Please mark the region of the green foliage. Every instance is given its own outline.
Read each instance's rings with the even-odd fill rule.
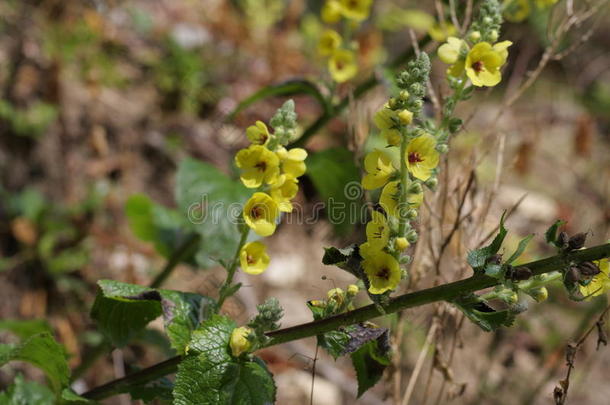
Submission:
[[[166,401],[171,402],[172,398],[172,391],[174,387],[173,383],[168,378],[161,378],[161,379],[150,382],[148,384],[131,386],[125,390],[125,393],[129,393],[133,401],[134,400],[141,400],[147,403],[151,402],[156,399],[160,399]]]
[[[468,253],[467,260],[468,264],[472,267],[475,272],[482,271],[487,263],[487,260],[498,252],[507,234],[507,230],[504,226],[504,220],[505,214],[503,214],[501,218],[498,233],[490,245],[477,249],[473,250]]]
[[[317,86],[309,81],[301,79],[297,80],[292,80],[265,87],[259,90],[239,103],[237,107],[228,115],[228,119],[230,120],[234,119],[236,115],[253,104],[268,97],[281,96],[291,96],[301,94],[307,94],[312,96],[320,105],[323,109],[325,111],[330,108],[326,100],[319,90]]]
[[[566,221],[561,220],[557,220],[554,224],[549,227],[545,233],[545,240],[547,243],[555,245],[557,247],[561,248],[564,246],[557,241],[558,236],[557,232],[560,227],[566,224]]]
[[[174,405],[220,405],[229,404],[250,405],[271,404],[275,402],[275,387],[272,377],[261,360],[257,358],[249,359],[236,359],[231,354],[229,346],[229,340],[232,330],[237,326],[231,319],[223,316],[215,315],[206,321],[193,333],[188,351],[188,355],[180,364],[176,378],[174,392]]]
[[[215,310],[215,303],[212,299],[193,293],[186,293],[169,290],[157,290],[140,286],[108,280],[102,280],[98,282],[101,289],[96,298],[91,313],[92,318],[97,321],[99,328],[113,344],[120,347],[124,346],[144,329],[148,323],[163,314],[165,327],[172,347],[179,353],[183,353],[194,329]]]
[[[381,378],[385,369],[390,363],[390,359],[389,346],[380,339],[376,339],[366,343],[351,355],[353,366],[356,372],[358,384],[358,391],[357,396],[359,397],[376,384]]]
[[[55,396],[51,390],[47,387],[34,382],[26,382],[21,374],[18,374],[15,378],[12,385],[9,386],[4,392],[0,392],[0,404],[7,405],[55,405]]]
[[[13,320],[7,319],[5,320],[0,320],[0,330],[6,330],[11,332],[17,336],[21,339],[26,339],[36,334],[46,332],[50,334],[52,330],[49,325],[45,320],[34,319],[30,320]]]
[[[57,110],[53,105],[46,103],[37,101],[33,103],[28,107],[24,109],[18,108],[14,106],[9,102],[5,100],[0,100],[0,121],[6,121],[14,134],[21,136],[33,138],[37,138],[43,134],[50,125],[54,122],[58,115]]]
[[[181,162],[178,170],[176,184],[176,198],[180,212],[190,223],[191,228],[201,236],[201,244],[196,256],[197,263],[202,267],[211,267],[218,260],[227,260],[231,259],[239,243],[240,234],[237,230],[237,225],[241,220],[241,210],[250,193],[241,183],[235,182],[211,165],[189,158]]]
[[[523,252],[527,246],[528,244],[534,236],[533,234],[527,236],[520,241],[517,248],[513,254],[506,260],[506,264],[511,264],[520,257]]]
[[[307,175],[312,181],[325,203],[325,213],[329,220],[334,225],[336,233],[343,236],[348,234],[353,230],[354,224],[361,223],[362,209],[362,189],[360,185],[360,173],[354,162],[353,153],[344,148],[339,147],[328,149],[311,155],[306,159],[307,169]]]
[[[503,326],[508,327],[512,326],[516,315],[510,310],[495,310],[488,305],[473,294],[452,302],[453,304],[465,314],[472,322],[476,324],[482,329],[487,332],[494,331]]]
[[[47,332],[43,332],[31,336],[26,340],[19,344],[0,344],[0,366],[12,361],[24,361],[32,364],[44,371],[46,375],[50,385],[54,392],[59,393],[63,387],[67,386],[69,381],[69,371],[65,352],[63,346],[56,342],[52,335]]]

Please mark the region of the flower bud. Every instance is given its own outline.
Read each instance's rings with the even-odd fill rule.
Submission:
[[[344,291],[340,288],[333,288],[327,292],[327,296],[329,300],[333,300],[340,304],[342,303],[345,297],[345,295]]]
[[[400,237],[395,239],[395,246],[396,250],[401,251],[403,251],[408,248],[410,244],[409,244],[408,240],[404,237]]]
[[[548,297],[548,291],[546,287],[541,287],[528,291],[528,294],[536,301],[540,303],[541,302],[545,301]]]
[[[436,151],[440,153],[447,153],[449,148],[447,144],[439,144],[437,145],[436,146]]]
[[[308,304],[313,307],[323,308],[326,307],[326,302],[322,300],[312,300],[308,301]]]
[[[498,38],[499,35],[497,30],[492,30],[489,35],[489,38],[491,42],[495,42],[499,39]]]
[[[399,257],[399,263],[404,265],[409,264],[411,260],[411,256],[407,255],[406,255]],[[405,278],[407,277],[402,277]]]
[[[420,183],[418,182],[413,182],[409,187],[408,192],[411,194],[418,194],[422,193],[423,190]]]
[[[432,177],[427,180],[426,180],[424,184],[431,190],[435,190],[438,184],[438,180],[436,177]]]
[[[418,211],[415,209],[409,209],[406,213],[405,218],[410,221],[411,220],[415,219],[418,215]]]
[[[241,327],[233,329],[230,338],[230,346],[232,353],[234,357],[239,357],[243,353],[248,351],[251,347],[251,343],[248,339],[248,337],[252,331],[252,329],[248,327]]]
[[[352,297],[356,295],[359,291],[359,287],[358,286],[354,284],[350,284],[347,288],[347,295]]]
[[[390,109],[395,109],[396,107],[397,102],[395,98],[390,98],[388,102],[388,107],[389,105]]]
[[[401,110],[397,115],[403,125],[408,125],[412,122],[413,118],[413,113],[407,109],[403,109],[405,110]]]
[[[405,236],[407,240],[410,244],[412,244],[416,243],[418,239],[418,235],[416,231],[414,230],[409,230],[411,231],[407,232],[406,236]]]
[[[401,90],[398,97],[401,101],[407,101],[409,97],[409,92],[406,90]]]
[[[469,35],[469,37],[470,41],[474,42],[478,42],[481,38],[481,33],[478,31],[472,31]]]

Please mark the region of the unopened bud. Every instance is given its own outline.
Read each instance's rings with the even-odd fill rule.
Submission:
[[[479,41],[481,37],[481,33],[478,31],[474,31],[470,33],[469,36],[470,41],[474,42],[478,42]]]
[[[518,268],[513,268],[511,274],[511,279],[515,281],[523,281],[528,279],[532,276],[532,272],[529,268],[525,267],[516,267]]]
[[[395,246],[396,250],[401,251],[403,251],[409,247],[410,245],[408,241],[405,237],[400,237],[395,239]]]
[[[582,275],[588,277],[592,277],[600,273],[600,270],[598,266],[591,262],[583,262],[577,266],[581,274]]]
[[[406,214],[405,218],[408,220],[414,220],[418,215],[418,211],[415,209],[409,209]]]
[[[395,109],[396,107],[397,102],[395,98],[390,98],[388,102],[388,107],[389,105],[390,109]]]
[[[407,101],[409,97],[409,92],[407,90],[404,90],[400,91],[398,98],[402,101]]]
[[[489,38],[491,42],[496,42],[498,39],[499,35],[497,30],[492,30],[490,33]]]
[[[403,125],[410,125],[413,119],[413,114],[410,110],[405,109],[398,112],[398,117]]]
[[[347,288],[347,295],[352,297],[356,295],[359,291],[359,287],[358,286],[354,284],[350,284]]]
[[[546,287],[541,287],[529,291],[528,293],[534,300],[538,302],[542,302],[546,300],[548,297],[548,291]]]
[[[408,192],[411,194],[418,194],[422,193],[423,190],[420,183],[418,182],[413,182],[409,187]]]
[[[326,302],[322,300],[312,300],[308,301],[308,304],[313,307],[323,308],[326,307]]]
[[[432,177],[427,180],[426,180],[424,184],[431,190],[435,190],[438,184],[438,180],[436,177]]]
[[[409,230],[411,231],[407,232],[406,236],[405,236],[407,240],[410,244],[412,244],[416,243],[418,239],[418,235],[416,231],[414,230]]]
[[[443,154],[448,152],[449,149],[447,144],[437,144],[435,150],[436,148],[436,151]]]
[[[230,338],[230,346],[232,353],[234,357],[239,357],[243,353],[248,351],[251,347],[251,343],[248,339],[248,337],[252,331],[252,329],[248,327],[241,327],[233,329]]]
[[[333,288],[327,292],[327,296],[330,300],[334,300],[339,304],[343,302],[345,295],[344,291],[340,288]]]

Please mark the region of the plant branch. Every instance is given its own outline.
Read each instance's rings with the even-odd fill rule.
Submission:
[[[451,301],[463,295],[494,286],[500,282],[496,279],[480,274],[476,274],[469,278],[399,296],[392,299],[384,309],[387,314],[440,301]],[[374,304],[324,319],[271,332],[267,334],[271,339],[266,347],[321,334],[335,330],[340,327],[354,324],[375,318],[382,315]],[[176,371],[181,359],[180,355],[122,378],[113,381],[82,394],[85,398],[99,400],[125,391],[128,387],[149,382]],[[521,265],[529,268],[534,276],[562,269],[571,261],[578,262],[598,260],[603,258],[610,257],[610,243],[599,246],[558,255]]]

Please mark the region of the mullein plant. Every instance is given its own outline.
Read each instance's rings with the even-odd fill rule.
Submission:
[[[360,24],[369,17],[372,5],[372,0],[326,0],[321,11],[321,18],[327,25],[342,25],[342,35],[335,28],[327,28],[322,32],[318,44],[318,53],[327,60],[328,70],[334,82],[343,83],[353,79],[358,73],[357,57],[358,43],[352,40],[352,33],[357,30]]]

